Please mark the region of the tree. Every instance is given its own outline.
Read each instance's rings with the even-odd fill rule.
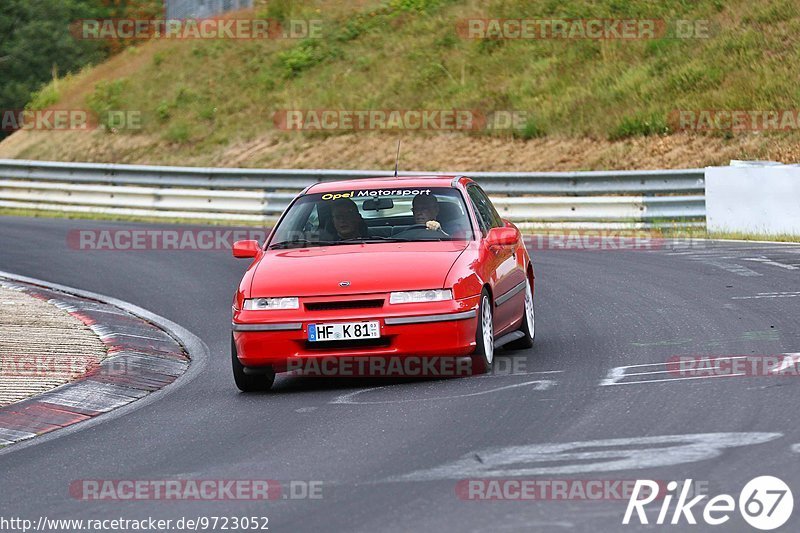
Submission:
[[[75,72],[87,65],[99,62],[129,43],[112,43],[78,39],[70,31],[71,25],[82,19],[141,17],[160,17],[161,2],[157,0],[0,0],[0,111],[22,109],[30,100],[32,94],[52,79],[54,75]]]

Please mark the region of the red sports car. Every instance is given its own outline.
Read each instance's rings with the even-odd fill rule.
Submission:
[[[319,183],[306,188],[286,209],[263,247],[256,241],[237,241],[232,248],[234,257],[253,259],[240,284],[233,303],[232,365],[236,385],[243,391],[267,390],[272,386],[276,372],[290,371],[318,361],[410,361],[448,358],[469,363],[471,374],[490,371],[496,348],[506,344],[518,349],[532,346],[534,335],[534,271],[517,226],[501,218],[480,186],[465,176],[435,176],[429,177],[376,178]]]

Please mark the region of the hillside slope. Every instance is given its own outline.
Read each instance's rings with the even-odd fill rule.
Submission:
[[[342,7],[332,1],[274,2],[234,16],[321,21],[321,37],[304,39],[149,41],[73,77],[56,81],[31,102],[31,108],[89,109],[101,113],[112,108],[141,112],[142,128],[92,131],[20,131],[0,143],[0,157],[164,164],[290,167],[385,167],[391,163],[398,134],[404,138],[404,167],[421,169],[476,170],[687,167],[723,163],[732,158],[768,158],[792,162],[800,160],[800,136],[796,127],[786,131],[680,131],[674,120],[676,110],[795,110],[800,108],[800,14],[793,0],[762,3],[734,0],[594,2],[590,0],[498,0],[489,2],[417,0],[357,3],[358,7]],[[282,131],[274,126],[276,111],[331,110],[474,110],[484,116],[507,112],[525,118],[518,129],[463,131]],[[560,18],[595,20],[613,18],[665,21],[664,35],[657,39],[464,39],[464,21],[485,18],[550,20]],[[700,21],[709,31],[699,38],[677,38],[677,20]]]

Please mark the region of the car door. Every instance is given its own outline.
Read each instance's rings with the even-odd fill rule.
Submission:
[[[517,259],[518,249],[520,245],[519,241],[512,245],[490,247],[485,240],[492,228],[499,228],[506,225],[495,209],[490,200],[483,190],[475,184],[470,184],[467,191],[478,221],[482,235],[481,244],[481,255],[486,266],[485,276],[493,290],[494,302],[494,325],[497,333],[505,332],[520,318],[524,303],[524,288],[525,274]]]

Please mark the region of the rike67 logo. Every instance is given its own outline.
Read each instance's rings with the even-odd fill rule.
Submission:
[[[675,481],[667,483],[667,492],[661,501],[660,509],[654,523],[658,525],[698,524],[695,513],[699,513],[706,524],[715,526],[727,523],[736,509],[737,502],[732,495],[722,494],[713,497],[701,505],[708,495],[702,494],[689,499],[692,489],[692,480],[688,479],[681,485]],[[794,504],[791,490],[781,479],[771,476],[761,476],[753,479],[744,486],[738,497],[738,510],[744,520],[751,526],[760,530],[773,530],[785,524],[791,516]],[[659,483],[651,480],[637,480],[630,498],[622,523],[626,525],[630,524],[634,511],[640,524],[650,524],[645,507],[655,501],[659,495]],[[672,510],[672,503],[677,495],[677,500]],[[646,495],[640,498],[641,493]]]

